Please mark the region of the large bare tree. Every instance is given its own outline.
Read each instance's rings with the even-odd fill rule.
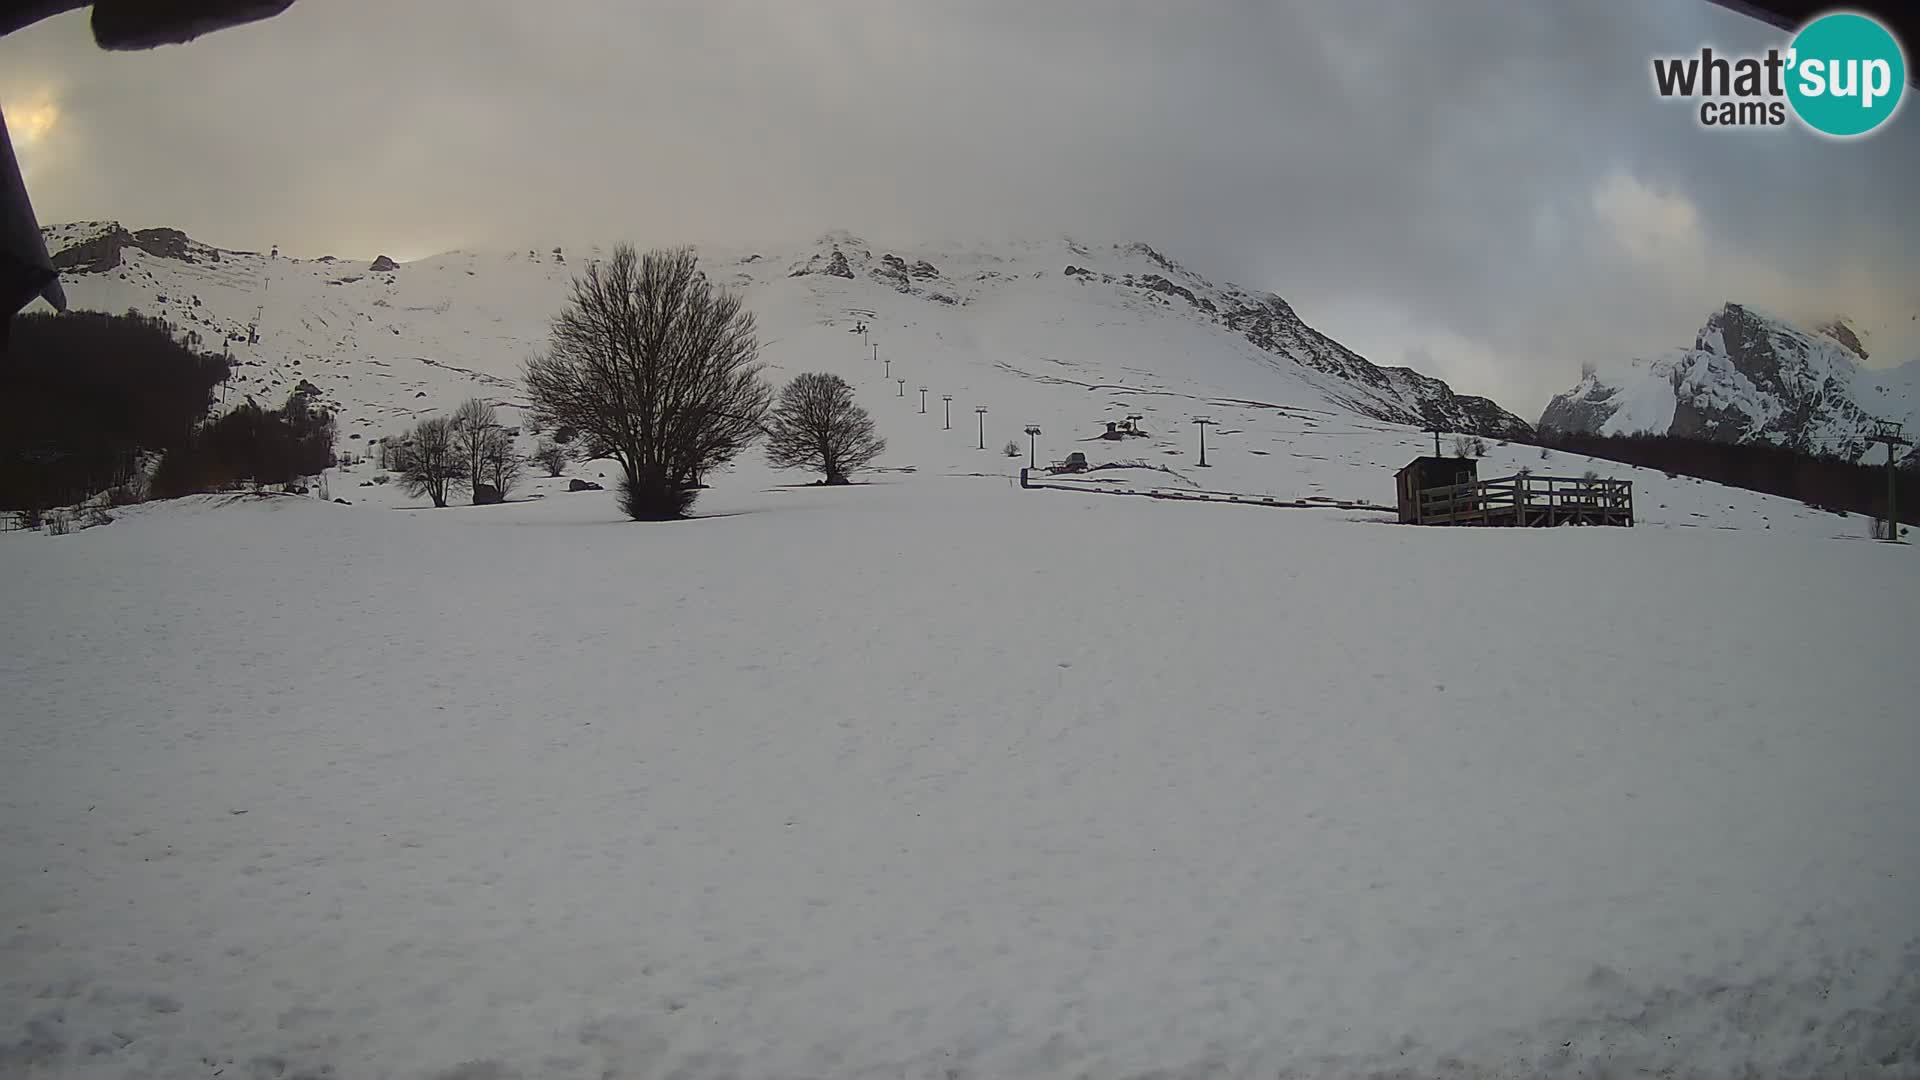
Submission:
[[[733,293],[715,287],[699,270],[692,249],[656,250],[639,257],[631,246],[621,244],[606,263],[595,263],[574,281],[569,301],[553,322],[549,349],[527,363],[524,376],[534,415],[545,425],[575,429],[585,438],[590,455],[611,457],[623,470],[620,491],[621,508],[635,520],[682,518],[692,504],[701,477],[736,456],[760,433],[772,395],[761,375],[754,319]]]
[[[768,420],[768,459],[776,468],[802,468],[823,474],[826,484],[847,484],[850,472],[866,467],[886,449],[886,441],[876,435],[871,415],[853,400],[852,389],[840,376],[824,373],[803,373],[792,380],[783,390]]]
[[[457,448],[453,423],[446,416],[421,420],[396,450],[396,462],[403,485],[412,495],[430,497],[435,507],[446,507],[450,486],[467,476],[466,467]]]

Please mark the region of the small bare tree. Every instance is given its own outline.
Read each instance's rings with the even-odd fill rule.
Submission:
[[[550,477],[560,477],[572,458],[568,449],[550,438],[543,438],[537,448],[532,460],[545,469]]]
[[[643,258],[629,245],[619,245],[609,261],[590,265],[553,323],[548,351],[526,363],[524,377],[533,415],[544,425],[584,436],[589,456],[609,456],[622,467],[621,507],[637,521],[683,517],[693,501],[699,478],[735,457],[761,433],[772,395],[761,375],[754,319],[733,293],[715,287],[699,270],[692,249],[648,252]]]
[[[452,421],[445,417],[435,417],[420,421],[396,452],[396,466],[406,490],[412,495],[430,497],[435,507],[446,507],[449,488],[466,476],[465,464],[458,450]]]
[[[487,482],[489,449],[500,430],[493,405],[477,397],[468,399],[459,406],[451,419],[456,451],[461,461],[464,477],[470,481],[473,502],[477,505],[482,501],[480,486]]]
[[[854,402],[851,387],[840,376],[824,373],[803,373],[786,385],[767,421],[767,459],[777,468],[800,468],[823,474],[826,484],[847,484],[849,473],[867,466],[886,449],[886,441],[875,434],[873,421],[865,409]]]
[[[516,487],[523,474],[523,463],[514,450],[514,438],[504,429],[496,426],[490,430],[483,440],[481,450],[482,477],[494,490],[502,501]]]

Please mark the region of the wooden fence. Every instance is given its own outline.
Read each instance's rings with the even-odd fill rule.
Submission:
[[[1426,489],[1419,493],[1413,524],[1539,527],[1567,524],[1582,525],[1632,526],[1633,520],[1631,481],[1522,474]]]

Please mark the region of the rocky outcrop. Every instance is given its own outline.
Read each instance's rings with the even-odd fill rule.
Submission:
[[[1147,274],[1138,279],[1137,284],[1142,288],[1155,292],[1182,298],[1190,305],[1209,314],[1217,313],[1217,308],[1212,301],[1197,296],[1191,289],[1175,284],[1159,274]]]
[[[1615,399],[1619,392],[1618,388],[1604,383],[1589,373],[1572,390],[1554,397],[1543,412],[1538,424],[1542,432],[1597,433],[1618,408]]]
[[[1457,418],[1460,422],[1457,430],[1470,434],[1477,434],[1509,439],[1524,439],[1532,435],[1532,427],[1518,416],[1506,410],[1490,398],[1474,395],[1454,394],[1441,380],[1434,380],[1452,396],[1452,408],[1440,412]]]
[[[1147,244],[1137,242],[1122,246],[1120,250],[1124,253],[1142,255],[1167,272],[1185,274],[1185,269],[1178,264],[1167,258]]]
[[[1864,345],[1852,327],[1843,319],[1835,319],[1816,327],[1816,331],[1838,341],[1862,360],[1868,359],[1869,355]]]
[[[369,272],[389,272],[399,270],[399,265],[389,257],[381,254],[369,266]]]
[[[204,252],[212,250],[200,245],[196,245],[181,231],[168,228],[153,228],[140,230],[132,234],[132,245],[154,256],[195,262],[195,247]]]
[[[905,261],[896,255],[889,253],[881,257],[879,264],[870,268],[869,273],[874,279],[882,281],[901,293],[910,293],[912,289],[911,272]]]
[[[154,228],[130,232],[116,223],[94,236],[68,246],[54,253],[51,259],[54,268],[61,273],[81,274],[106,272],[120,267],[126,248],[135,248],[153,256],[189,262],[220,262],[220,251],[193,241],[178,229]]]
[[[1448,431],[1510,439],[1530,437],[1532,425],[1486,398],[1456,394],[1446,382],[1405,367],[1380,367],[1305,323],[1284,299],[1270,293],[1260,296],[1225,289],[1219,308],[1220,320],[1259,348],[1345,382],[1329,384],[1329,395],[1352,410],[1383,421],[1439,427]]]
[[[826,255],[816,254],[790,268],[789,277],[798,277],[813,274],[821,274],[848,279],[854,279],[855,275],[844,252],[836,246]]]

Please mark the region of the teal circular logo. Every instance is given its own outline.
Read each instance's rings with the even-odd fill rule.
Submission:
[[[1787,96],[1798,117],[1813,129],[1829,136],[1848,137],[1866,134],[1883,124],[1898,109],[1906,84],[1906,64],[1900,44],[1886,28],[1870,17],[1846,11],[1818,17],[1800,30],[1790,45]]]

